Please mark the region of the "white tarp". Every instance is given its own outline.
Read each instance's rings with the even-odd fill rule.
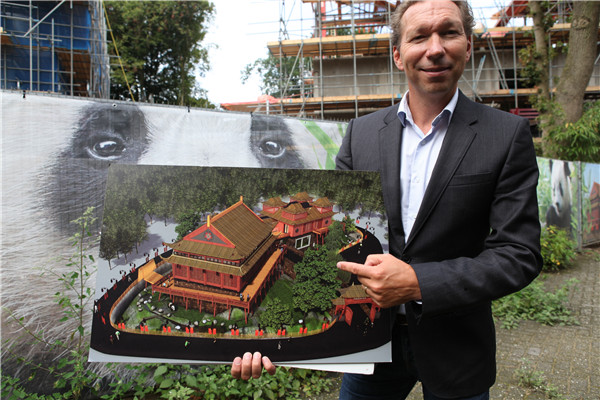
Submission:
[[[59,286],[56,279],[48,275],[40,276],[40,268],[54,267],[58,273],[68,270],[65,259],[73,252],[67,238],[73,233],[70,221],[81,216],[88,206],[102,208],[107,167],[111,162],[165,165],[217,166],[279,168],[331,168],[346,126],[338,123],[177,107],[52,96],[1,90],[2,148],[2,189],[1,294],[2,306],[14,311],[36,331],[43,330],[49,341],[64,337],[64,328],[56,323],[62,313],[52,299]],[[2,341],[15,337],[16,325],[7,325],[8,313],[2,312]]]

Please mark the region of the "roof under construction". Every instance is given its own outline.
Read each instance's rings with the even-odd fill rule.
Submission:
[[[312,60],[312,70],[302,71],[298,86],[285,85],[287,91],[282,98],[263,95],[257,101],[221,104],[222,108],[238,111],[346,120],[398,103],[407,88],[404,74],[397,71],[394,65],[389,21],[397,1],[328,1],[302,0],[312,5],[314,13],[310,30],[299,39],[280,38],[267,44],[271,57]],[[518,113],[530,106],[529,98],[536,90],[522,78],[518,51],[533,43],[533,26],[527,26],[527,1],[516,1],[506,3],[490,17],[497,21],[489,27],[479,21],[473,32],[473,54],[459,83],[461,90],[477,101]],[[570,2],[552,1],[550,11],[554,24],[549,32],[550,45],[558,48],[568,41],[571,27],[569,20],[571,10]],[[558,76],[564,62],[564,54],[559,51],[550,68],[552,76]],[[600,87],[593,78],[586,92],[587,97],[600,97]],[[482,14],[476,2],[472,2],[475,18]],[[526,113],[533,122],[537,113]],[[305,65],[296,61],[295,65]],[[280,23],[285,24],[283,16]]]

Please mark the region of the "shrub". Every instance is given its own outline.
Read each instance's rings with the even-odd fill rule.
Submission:
[[[569,233],[554,226],[547,226],[542,232],[540,241],[541,245],[541,251],[544,262],[543,263],[543,271],[557,271],[562,269],[566,269],[571,267],[576,256],[576,243],[570,238]]]
[[[507,329],[517,328],[521,320],[533,320],[545,325],[574,325],[578,324],[575,318],[571,315],[571,311],[566,306],[569,291],[572,286],[579,282],[573,278],[555,292],[550,292],[546,291],[542,279],[538,278],[528,286],[520,291],[496,300],[492,304],[492,309],[494,317],[501,320],[501,327]]]
[[[600,100],[588,105],[582,116],[577,122],[562,124],[564,117],[562,112],[559,107],[553,106],[549,112],[553,115],[548,123],[543,128],[548,134],[545,140],[544,145],[545,157],[555,158],[567,160],[590,162],[600,162],[600,136],[598,133],[600,130]]]

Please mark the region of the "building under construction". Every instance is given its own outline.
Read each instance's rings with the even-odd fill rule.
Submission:
[[[0,36],[1,40],[0,55],[1,62],[0,75],[0,88],[59,93],[65,95],[104,98],[109,98],[110,77],[105,18],[102,1],[20,1],[2,0],[0,4]]]
[[[280,66],[293,64],[301,77],[296,86],[282,81],[283,98],[263,96],[255,102],[221,104],[224,109],[327,119],[346,120],[397,103],[408,88],[405,75],[397,70],[393,61],[391,37],[389,26],[390,17],[400,1],[335,1],[301,0],[312,4],[313,15],[302,26],[312,25],[310,30],[300,33],[301,39],[288,39],[284,14],[280,19],[280,39],[267,44],[272,57],[294,59],[293,63],[279,62]],[[464,93],[477,101],[525,116],[534,122],[537,112],[530,107],[529,98],[536,90],[521,77],[521,67],[518,52],[533,42],[533,26],[527,15],[527,1],[513,0],[507,6],[495,7],[492,17],[485,17],[475,2],[471,1],[477,23],[472,37],[473,47],[472,56],[458,85]],[[549,36],[550,45],[558,50],[569,40],[571,1],[555,1],[550,9],[554,23]],[[600,68],[596,58],[596,64],[585,97],[598,98],[600,93]],[[567,54],[557,51],[549,70],[551,82],[560,75]]]

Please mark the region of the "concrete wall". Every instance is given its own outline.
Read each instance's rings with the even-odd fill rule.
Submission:
[[[356,92],[354,77],[354,63],[352,57],[327,59],[322,60],[323,74],[323,86],[321,90],[320,73],[320,64],[318,60],[313,60],[314,82],[314,96],[344,96],[386,94],[403,94],[407,89],[406,80],[404,74],[396,69],[395,65],[391,64],[388,55],[378,57],[366,57],[356,58]],[[512,49],[498,50],[498,66],[494,61],[490,52],[482,49],[474,49],[472,60],[468,62],[463,77],[459,83],[460,89],[468,95],[473,95],[473,87],[481,94],[488,94],[502,89],[498,67],[514,75],[513,68],[520,69],[519,59],[514,57]],[[552,62],[552,76],[556,77],[560,75],[567,54],[558,54]],[[600,65],[596,64],[588,86],[600,86]],[[514,80],[511,75],[507,75],[509,88],[514,88]],[[480,67],[480,60],[485,56],[478,81],[477,74]],[[390,75],[390,65],[394,72]]]
[[[344,58],[326,59],[322,60],[323,72],[323,91],[320,87],[320,65],[317,59],[313,62],[314,80],[315,87],[314,92],[316,97],[325,96],[345,96],[402,93],[405,79],[403,74],[399,73],[394,65],[392,74],[390,74],[390,59],[385,55],[384,57],[365,57],[356,59],[356,93],[354,78],[354,63],[352,57]]]

